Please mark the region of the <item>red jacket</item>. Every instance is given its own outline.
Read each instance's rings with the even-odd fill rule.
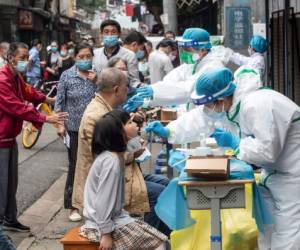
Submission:
[[[9,147],[13,145],[16,141],[16,138],[21,131],[23,122],[23,120],[33,122],[39,130],[46,119],[45,115],[40,113],[36,110],[34,106],[26,104],[25,101],[31,102],[36,105],[45,101],[46,97],[43,93],[37,91],[32,87],[24,82],[24,81],[20,75],[15,76],[9,66],[5,64],[0,70],[0,148]]]

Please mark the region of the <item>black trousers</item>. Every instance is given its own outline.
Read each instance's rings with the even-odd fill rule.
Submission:
[[[73,208],[72,203],[72,197],[74,181],[75,171],[77,158],[78,140],[78,132],[70,131],[66,132],[69,134],[70,140],[70,148],[68,148],[68,155],[69,165],[67,178],[65,187],[64,198],[64,208],[67,209],[71,209]]]
[[[15,222],[17,219],[17,205],[16,196],[18,184],[18,147],[16,143],[14,145],[8,148],[0,148],[0,227],[4,219],[11,222]]]

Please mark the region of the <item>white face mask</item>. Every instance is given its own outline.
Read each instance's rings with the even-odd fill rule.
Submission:
[[[176,58],[176,56],[171,54],[168,55],[171,61],[174,61]]]
[[[215,109],[216,105],[214,105],[213,109],[207,108],[209,107],[204,106],[203,111],[207,116],[214,120],[219,120],[224,119],[225,115],[226,117],[226,112],[224,110],[224,105],[223,103],[222,112],[216,112]]]
[[[127,142],[127,151],[131,153],[133,153],[137,151],[142,148],[142,144],[140,142],[140,138],[141,137],[137,136],[132,138]]]
[[[250,46],[248,49],[248,52],[249,56],[252,56],[254,52]]]
[[[151,153],[146,147],[145,150],[137,159],[136,157],[136,161],[140,163],[143,162],[147,161],[148,160],[151,158]]]
[[[201,60],[199,59],[201,59],[199,54],[198,53],[194,53],[193,56],[193,60],[196,62]]]

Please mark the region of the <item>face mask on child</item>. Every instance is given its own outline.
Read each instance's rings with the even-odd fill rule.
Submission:
[[[137,136],[135,137],[130,139],[127,143],[127,151],[131,153],[133,153],[141,149],[142,147],[142,145],[140,141],[141,140],[139,136]],[[136,161],[140,163],[143,162],[147,161],[149,158],[150,160],[151,154],[150,152],[146,147],[144,151],[138,158],[137,156]]]
[[[136,158],[137,163],[138,162],[139,163],[144,162],[150,159],[151,155],[151,153],[146,147],[144,151],[138,158]]]
[[[127,150],[128,152],[133,153],[137,151],[142,148],[142,145],[140,141],[140,138],[141,137],[137,136],[132,138],[127,142]]]

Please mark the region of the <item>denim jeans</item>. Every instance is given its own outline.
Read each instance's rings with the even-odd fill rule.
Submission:
[[[169,183],[169,179],[166,177],[162,175],[152,174],[143,174],[144,179],[146,184],[148,196],[150,207],[150,212],[146,213],[145,214],[144,218],[145,222],[146,222],[157,229],[161,232],[168,236],[170,235],[171,231],[165,223],[161,221],[157,215],[156,214],[154,208],[157,202],[157,200],[160,194]]]
[[[16,250],[15,246],[12,243],[7,237],[8,236],[4,235],[1,225],[0,226],[0,249],[3,250]]]

